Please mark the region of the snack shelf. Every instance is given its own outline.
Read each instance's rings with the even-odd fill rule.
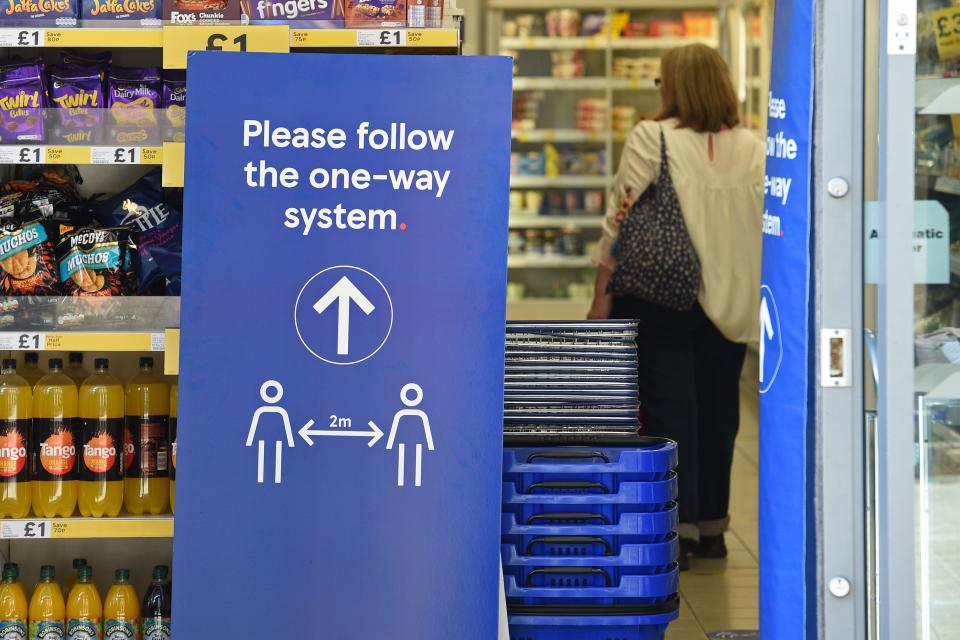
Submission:
[[[718,47],[718,39],[712,38],[665,37],[610,38],[600,35],[595,36],[565,37],[536,36],[530,37],[500,37],[500,43],[502,47],[512,49],[543,50],[582,49],[603,49],[608,47],[617,50],[663,50],[694,43],[701,43],[713,47]]]
[[[610,131],[588,131],[577,129],[540,129],[526,130],[514,129],[511,137],[518,142],[604,142],[609,135]]]
[[[639,79],[595,77],[561,78],[543,77],[515,77],[513,81],[513,89],[518,90],[565,90],[588,91],[601,91],[609,89],[622,90],[656,90],[654,79]]]
[[[593,260],[588,256],[564,256],[560,255],[552,256],[522,256],[516,255],[508,257],[508,268],[538,268],[561,269],[571,269],[588,268],[593,266]]]
[[[527,228],[560,228],[567,227],[598,228],[602,225],[603,219],[602,215],[586,216],[537,215],[517,215],[509,217],[509,227],[518,229]]]
[[[86,48],[91,47],[102,48],[158,48],[163,46],[162,28],[34,28],[0,28],[0,46],[9,47],[67,47]]]
[[[605,176],[583,176],[577,175],[555,176],[531,176],[513,175],[510,182],[512,188],[601,188],[606,187],[610,179]]]
[[[106,164],[129,165],[133,164],[154,165],[163,164],[163,151],[161,147],[155,146],[87,146],[55,145],[5,144],[0,146],[0,164],[72,164],[85,165]]]
[[[382,29],[290,29],[290,48],[321,48],[338,49],[375,47],[394,48],[458,48],[460,43],[460,34],[458,29],[435,29],[386,28]]]
[[[85,518],[27,519],[10,519],[0,521],[0,539],[7,540],[134,538],[169,538],[173,537],[174,521],[173,514],[163,516],[122,516],[114,518]]]

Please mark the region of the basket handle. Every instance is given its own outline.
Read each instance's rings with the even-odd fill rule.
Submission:
[[[604,569],[597,567],[538,567],[530,572],[527,576],[526,581],[526,587],[532,587],[533,578],[537,575],[602,575],[605,581],[605,586],[608,588],[612,587],[612,580],[609,574]]]
[[[595,489],[599,490],[604,494],[611,494],[610,490],[604,483],[588,481],[540,481],[532,484],[528,486],[525,492],[527,494],[532,494],[535,489],[561,489],[565,490],[580,489]]]
[[[610,459],[605,453],[597,451],[591,451],[587,452],[583,451],[552,450],[533,453],[528,456],[527,463],[531,463],[538,459],[599,459],[606,463],[610,463]]]
[[[603,525],[609,525],[610,521],[607,517],[601,514],[582,512],[572,512],[568,513],[543,513],[530,516],[527,521],[527,525],[531,525],[540,520],[552,521],[553,520],[568,521],[599,520]]]
[[[532,539],[527,545],[525,555],[529,556],[533,555],[533,549],[536,544],[598,544],[603,546],[605,550],[603,555],[610,556],[614,555],[613,547],[607,540],[601,537],[593,536],[544,536]]]

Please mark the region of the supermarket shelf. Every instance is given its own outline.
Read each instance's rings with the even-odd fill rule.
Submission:
[[[3,46],[22,47],[37,46],[58,47],[137,48],[162,48],[163,40],[162,29],[157,28],[33,28],[0,28],[0,42]]]
[[[694,43],[702,43],[712,47],[718,47],[718,40],[714,38],[693,38],[677,37],[609,38],[597,35],[578,37],[547,37],[543,36],[525,37],[500,37],[500,47],[511,49],[542,50],[580,49],[600,49],[611,48],[617,50],[663,50]]]
[[[602,188],[607,186],[609,179],[605,176],[518,176],[511,176],[510,187],[515,188]]]
[[[602,225],[603,219],[602,215],[586,216],[540,215],[528,216],[519,215],[509,217],[509,227],[518,229],[527,228],[560,228],[567,227],[598,228]]]
[[[174,517],[170,515],[144,517],[124,516],[113,518],[71,518],[49,519],[13,519],[0,521],[0,539],[12,540],[61,539],[120,538],[172,538],[174,528]]]
[[[6,144],[0,146],[0,164],[78,164],[82,165],[105,164],[134,164],[157,165],[162,163],[162,148],[155,146],[62,146],[54,145]]]
[[[301,48],[340,49],[373,47],[396,48],[458,48],[460,35],[458,29],[364,29],[360,30],[348,29],[294,29],[290,31],[291,48]]]
[[[611,133],[607,131],[587,131],[576,129],[537,129],[533,130],[513,130],[512,135],[513,139],[519,142],[603,142]]]
[[[586,91],[605,90],[609,88],[617,90],[656,90],[654,80],[598,77],[564,78],[536,77],[515,77],[513,81],[513,89],[518,90],[559,90]]]
[[[551,256],[508,256],[508,268],[574,269],[588,268],[593,266],[593,260],[588,256],[565,256],[561,255]]]

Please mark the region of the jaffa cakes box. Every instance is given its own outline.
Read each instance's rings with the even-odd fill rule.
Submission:
[[[240,0],[241,9],[246,20],[256,24],[294,24],[301,28],[342,28],[344,24],[344,0]]]
[[[241,18],[241,0],[162,0],[162,14],[164,20],[176,25],[213,24],[228,22],[238,22]]]
[[[125,21],[136,21],[146,25],[152,25],[159,24],[160,16],[160,0],[80,0],[81,16],[81,22],[88,26],[96,26],[97,22],[118,20]]]
[[[39,20],[48,21],[55,21],[57,26],[75,26],[79,11],[78,0],[3,0],[0,4],[0,24],[8,25],[17,24],[29,25],[33,21]]]
[[[405,0],[346,0],[346,17],[345,22],[347,27],[367,27],[371,28],[382,27],[405,27],[407,9]]]

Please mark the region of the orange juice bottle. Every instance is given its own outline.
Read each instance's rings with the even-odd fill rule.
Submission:
[[[50,565],[43,565],[40,572],[40,579],[35,588],[30,601],[29,610],[29,640],[49,640],[66,638],[65,629],[65,606],[62,592],[55,578],[55,568]]]
[[[69,574],[64,586],[64,593],[69,594],[76,583],[79,569],[87,564],[87,560],[84,558],[75,558],[72,562],[72,566],[73,570]]]
[[[171,443],[170,448],[170,469],[169,473],[170,487],[170,502],[171,512],[174,512],[175,506],[177,448],[178,404],[178,384],[174,383],[171,387],[170,392],[170,439]]]
[[[64,373],[74,381],[75,385],[79,388],[90,374],[83,366],[84,354],[81,352],[70,352],[69,357],[68,366]]]
[[[134,515],[166,513],[169,505],[169,438],[168,427],[170,391],[166,382],[153,371],[153,357],[142,357],[139,362],[140,370],[127,386],[125,399],[126,417],[125,441],[132,442],[133,454],[127,466],[125,458],[124,502],[127,512]]]
[[[122,384],[109,373],[109,361],[105,358],[98,358],[95,362],[95,371],[82,385],[79,392],[79,411],[82,424],[80,441],[82,446],[78,503],[81,514],[86,517],[116,517],[123,506],[123,468],[122,457],[124,402]]]
[[[30,467],[27,463],[28,459],[29,427],[31,415],[32,395],[30,385],[16,373],[16,361],[12,359],[4,359],[0,371],[0,517],[23,518],[29,513],[31,501]]]
[[[83,565],[77,572],[77,581],[69,593],[66,605],[67,640],[102,640],[102,619],[103,611],[101,599],[96,586],[92,581],[93,571],[91,565]]]
[[[24,363],[19,373],[28,383],[32,388],[44,374],[39,367],[39,354],[35,352],[26,352],[24,355]]]
[[[130,570],[121,568],[115,571],[115,581],[108,592],[104,604],[104,637],[109,640],[140,640],[140,607],[138,597],[134,588],[130,582]]]
[[[28,604],[22,585],[19,581],[19,570],[15,564],[5,564],[3,570],[0,585],[0,637],[4,640],[26,640],[28,631]]]
[[[75,430],[78,407],[78,393],[73,381],[63,373],[63,361],[59,358],[51,358],[49,362],[49,373],[35,384],[33,398],[33,459],[35,463],[35,476],[33,481],[32,498],[34,516],[43,518],[70,517],[75,510],[77,499],[77,440]]]

